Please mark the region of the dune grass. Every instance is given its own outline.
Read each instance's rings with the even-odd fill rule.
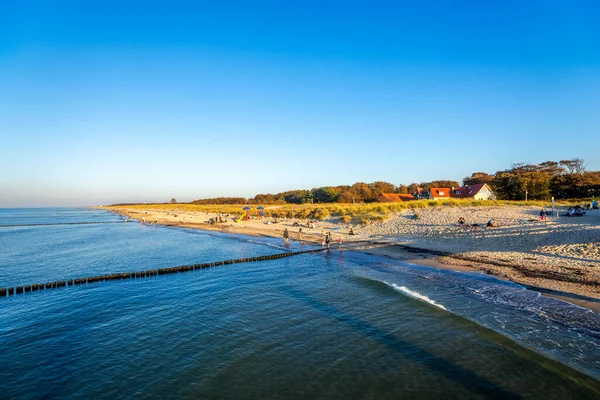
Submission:
[[[300,205],[292,204],[264,205],[264,217],[279,218],[322,220],[329,218],[336,218],[344,222],[358,224],[365,224],[385,220],[395,213],[431,207],[479,207],[502,206],[524,206],[547,207],[551,205],[549,201],[515,201],[497,200],[493,201],[481,200],[450,199],[446,200],[425,200],[404,202],[356,204],[342,204],[338,203],[318,204],[304,204]],[[183,212],[196,212],[226,214],[239,216],[245,214],[244,205],[202,205],[182,203],[178,204],[145,204],[114,206],[106,207],[115,209],[120,208],[143,210],[167,211],[172,213]],[[574,200],[556,204],[562,206],[582,203]],[[257,210],[254,204],[249,212],[256,216]]]

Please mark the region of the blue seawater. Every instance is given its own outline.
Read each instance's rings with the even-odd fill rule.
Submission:
[[[101,282],[0,297],[0,398],[219,398],[267,399],[272,398],[433,398],[546,398],[567,399],[600,398],[600,317],[596,313],[487,276],[438,270],[345,251],[333,251],[259,262],[227,265],[195,271],[142,279]],[[282,241],[123,222],[122,217],[100,210],[76,209],[0,209],[0,288],[36,283],[271,254],[307,248],[295,242],[285,247]],[[91,225],[53,225],[68,222],[99,222]]]

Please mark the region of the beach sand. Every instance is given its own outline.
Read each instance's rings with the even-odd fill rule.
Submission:
[[[413,211],[409,210],[393,214],[388,220],[364,226],[352,225],[355,235],[348,235],[350,225],[333,218],[318,222],[314,228],[306,227],[306,220],[280,220],[275,223],[270,219],[252,219],[235,223],[231,216],[221,216],[227,222],[211,225],[206,222],[218,214],[178,210],[176,205],[169,211],[147,208],[141,209],[135,206],[114,206],[105,208],[137,220],[154,221],[164,225],[213,230],[259,236],[282,237],[284,229],[289,229],[291,240],[300,240],[299,227],[293,223],[302,223],[302,240],[320,244],[326,231],[333,234],[333,248],[337,248],[339,237],[344,241],[344,248],[397,259],[406,260],[439,268],[484,272],[579,304],[587,303],[589,308],[600,310],[600,219],[600,210],[590,210],[582,217],[551,216],[547,221],[540,221],[539,208],[522,206],[458,207],[443,206],[418,209],[420,219],[415,219]],[[480,227],[460,227],[456,221],[463,216],[467,224],[476,224]],[[487,221],[494,218],[500,226],[493,228],[485,228]],[[565,214],[561,208],[558,214]]]

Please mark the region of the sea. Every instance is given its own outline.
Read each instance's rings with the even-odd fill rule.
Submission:
[[[0,398],[5,399],[513,399],[600,399],[600,314],[484,274],[441,270],[334,248],[326,251],[255,262],[230,264],[149,278],[104,281],[0,297]],[[0,209],[0,288],[283,253],[313,248],[297,242],[283,243],[282,239],[262,238],[126,222],[122,216],[102,210],[81,208],[44,208],[40,209]]]

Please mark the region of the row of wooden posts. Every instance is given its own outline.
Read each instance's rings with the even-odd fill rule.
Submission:
[[[324,249],[314,249],[302,251],[281,253],[270,255],[245,258],[181,266],[157,269],[151,269],[143,271],[119,273],[75,279],[64,280],[37,284],[4,288],[0,288],[0,297],[9,295],[13,295],[36,291],[53,289],[68,286],[79,285],[111,280],[116,280],[135,279],[153,277],[159,275],[163,275],[190,271],[224,265],[239,263],[253,262],[271,260],[303,254],[319,252],[324,251]]]

